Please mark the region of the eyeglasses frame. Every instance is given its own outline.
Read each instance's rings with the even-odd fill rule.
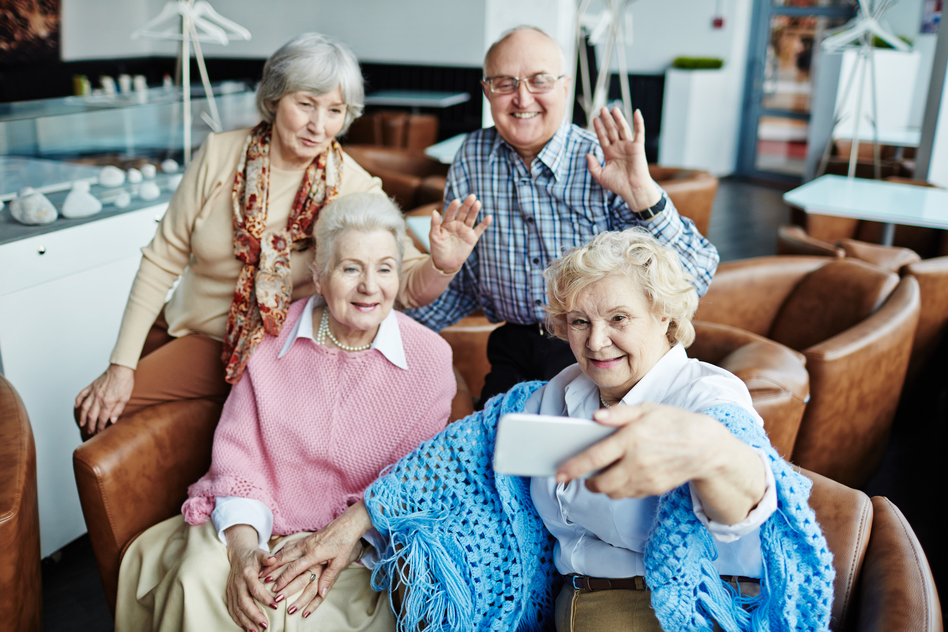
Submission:
[[[553,87],[545,91],[536,91],[532,90],[529,81],[531,79],[542,76],[548,76],[553,77],[555,83],[568,75],[564,74],[558,76],[554,76],[549,73],[539,73],[525,78],[507,76],[503,75],[491,77],[482,77],[481,83],[486,87],[491,94],[508,95],[518,92],[521,82],[526,82],[527,91],[533,94],[544,94],[552,91]],[[511,79],[516,82],[513,91],[509,92],[495,92],[492,81],[497,79]]]

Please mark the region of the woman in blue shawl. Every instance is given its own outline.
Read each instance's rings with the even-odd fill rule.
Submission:
[[[809,481],[794,471],[771,448],[743,381],[722,369],[688,358],[684,350],[695,337],[691,321],[698,299],[675,254],[642,231],[631,229],[617,233],[604,233],[552,263],[546,272],[551,330],[569,343],[577,361],[546,384],[522,384],[489,402],[484,411],[455,424],[404,459],[367,491],[365,500],[373,522],[386,541],[373,580],[380,589],[399,583],[407,588],[400,619],[402,629],[448,630],[556,628],[557,632],[592,630],[828,630],[833,574],[830,552],[808,505]],[[556,477],[527,479],[497,475],[489,468],[497,419],[509,411],[587,418],[620,429],[562,466]],[[584,483],[579,477],[599,471]]]

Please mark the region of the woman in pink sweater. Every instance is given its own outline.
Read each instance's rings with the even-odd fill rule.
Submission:
[[[316,257],[312,267],[317,296],[293,303],[280,336],[264,338],[226,401],[214,440],[211,470],[190,488],[182,515],[157,524],[133,542],[121,565],[115,630],[134,630],[395,630],[395,620],[386,594],[373,592],[369,585],[373,531],[362,501],[364,490],[380,472],[445,427],[455,389],[450,347],[439,336],[392,309],[398,291],[405,227],[400,212],[382,195],[357,192],[325,206],[315,227]]]

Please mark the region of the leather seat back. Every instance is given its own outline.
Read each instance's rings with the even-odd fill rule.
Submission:
[[[854,260],[840,260],[831,262],[805,276],[788,296],[774,320],[770,333],[770,338],[794,349],[803,350],[838,334],[864,320],[878,309],[898,284],[899,279],[897,275]]]

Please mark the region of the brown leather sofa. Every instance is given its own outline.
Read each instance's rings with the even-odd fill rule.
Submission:
[[[119,561],[132,540],[151,525],[177,513],[186,495],[187,486],[205,472],[210,458],[210,442],[220,408],[196,401],[159,405],[126,420],[82,445],[74,455],[82,503],[110,607],[114,610]],[[803,472],[814,481],[810,502],[827,538],[837,574],[831,624],[832,630],[941,632],[940,604],[928,562],[907,521],[887,499],[876,497],[871,500],[861,492],[809,472]]]
[[[699,320],[731,325],[779,342],[806,355],[811,397],[804,414],[792,456],[792,462],[856,488],[864,484],[879,465],[901,392],[919,314],[919,283],[912,277],[903,278],[860,261],[832,258],[777,256],[723,263],[719,268],[706,295],[701,299],[697,314]]]
[[[790,459],[809,396],[809,377],[805,367],[804,355],[785,346],[752,333],[722,324],[694,321],[696,339],[687,351],[690,357],[724,368],[743,380],[750,392],[754,407],[764,420],[764,427],[774,448],[786,459]]]
[[[810,236],[801,228],[794,226],[782,226],[778,231],[777,254],[794,255],[805,255],[832,252],[834,256],[858,259],[897,273],[902,277],[911,276],[918,280],[920,292],[920,317],[913,344],[912,352],[906,382],[911,383],[920,375],[932,354],[936,350],[948,331],[948,255],[924,260],[911,249],[869,243],[851,239],[843,239],[833,245]]]
[[[352,123],[344,139],[346,143],[374,145],[405,149],[423,149],[436,143],[438,138],[439,122],[436,116],[428,114],[412,114],[402,111],[382,110],[377,112],[363,115]]]
[[[381,178],[384,192],[394,199],[402,209],[406,211],[431,202],[436,202],[440,205],[444,195],[445,179],[448,166],[428,157],[419,149],[403,149],[365,145],[351,145],[344,145],[344,151],[372,175]]]
[[[22,401],[11,384],[0,375],[0,494],[0,553],[5,561],[0,576],[0,622],[8,629],[27,632],[39,632],[42,628],[42,593],[41,560],[35,444],[28,416]]]
[[[703,235],[707,235],[714,199],[719,183],[718,178],[709,172],[705,171],[667,167],[651,164],[648,170],[653,180],[667,192],[668,196],[678,210],[679,214],[692,220],[699,232]]]

